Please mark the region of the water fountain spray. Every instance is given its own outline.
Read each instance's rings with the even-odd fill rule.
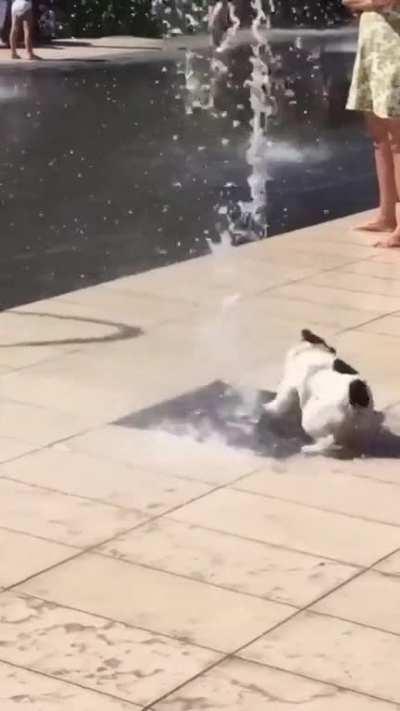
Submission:
[[[246,229],[248,236],[255,238],[266,236],[267,231],[266,222],[266,208],[267,204],[266,185],[267,176],[268,124],[269,119],[276,114],[276,103],[272,78],[273,58],[267,35],[271,25],[271,15],[274,11],[274,0],[267,0],[267,8],[264,12],[262,0],[253,0],[252,5],[255,15],[251,26],[253,39],[251,44],[252,54],[250,61],[252,65],[251,75],[246,84],[250,90],[250,104],[253,115],[250,122],[251,128],[251,134],[249,146],[246,155],[246,160],[252,171],[247,180],[250,190],[250,201],[240,203],[241,213],[241,223]]]

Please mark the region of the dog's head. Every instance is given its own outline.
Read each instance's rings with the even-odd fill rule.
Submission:
[[[308,329],[303,329],[301,333],[301,339],[303,344],[311,348],[317,348],[333,355],[336,355],[336,349],[328,345],[324,339],[319,336]]]

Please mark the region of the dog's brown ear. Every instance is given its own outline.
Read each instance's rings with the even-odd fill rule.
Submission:
[[[330,353],[336,354],[336,350],[332,347],[328,345],[324,339],[319,336],[308,329],[303,329],[301,333],[302,340],[307,342],[313,345],[317,345],[325,347]]]

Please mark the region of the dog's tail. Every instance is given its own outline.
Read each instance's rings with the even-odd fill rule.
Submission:
[[[360,407],[365,408],[369,406],[370,402],[370,395],[368,387],[365,381],[359,379],[355,379],[350,383],[349,388],[349,398],[350,404],[354,407]]]

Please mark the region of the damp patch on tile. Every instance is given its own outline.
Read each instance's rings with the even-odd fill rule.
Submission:
[[[299,413],[280,421],[273,420],[264,413],[262,405],[272,399],[276,393],[268,391],[241,392],[223,381],[215,381],[206,386],[181,395],[175,398],[125,416],[113,424],[129,428],[164,431],[178,436],[188,435],[200,442],[217,439],[234,448],[247,449],[261,455],[285,458],[299,452],[303,444],[310,441],[301,427]]]

